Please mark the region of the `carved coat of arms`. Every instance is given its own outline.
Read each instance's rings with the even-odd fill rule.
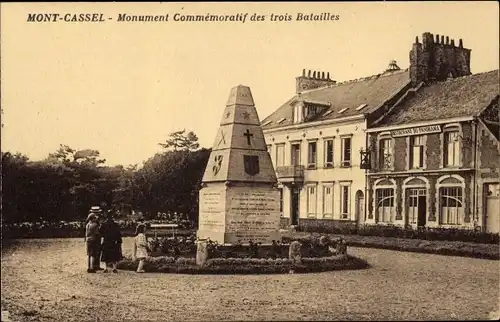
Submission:
[[[243,155],[244,161],[244,169],[245,173],[246,173],[253,176],[259,173],[260,172],[259,161],[259,157],[256,155]]]
[[[214,164],[212,168],[213,174],[215,177],[218,174],[221,169],[223,158],[223,156],[221,155],[216,155],[214,159]]]

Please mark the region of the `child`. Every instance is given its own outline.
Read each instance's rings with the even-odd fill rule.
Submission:
[[[136,232],[136,236],[134,239],[133,256],[134,260],[136,257],[139,261],[137,272],[139,273],[143,273],[145,272],[143,267],[145,259],[148,257],[148,252],[150,251],[145,234],[146,226],[143,224],[138,224]]]
[[[99,232],[99,226],[97,221],[97,217],[93,214],[89,214],[87,219],[85,239],[87,248],[88,262],[88,266],[87,273],[95,273],[97,264],[99,259],[100,248],[100,244],[101,240]]]

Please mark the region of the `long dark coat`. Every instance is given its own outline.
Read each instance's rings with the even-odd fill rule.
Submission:
[[[122,258],[122,248],[121,250],[122,242],[122,238],[119,226],[114,220],[108,220],[101,225],[101,236],[103,237],[102,248],[101,261],[107,263],[120,261]]]

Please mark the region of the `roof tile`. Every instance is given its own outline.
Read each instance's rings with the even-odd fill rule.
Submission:
[[[391,125],[398,125],[432,120],[476,115],[489,105],[499,94],[499,70],[487,72],[456,78],[422,87],[413,97],[402,101],[392,112],[377,123],[376,127]]]
[[[287,126],[292,124],[293,116],[293,106],[295,101],[300,100],[314,102],[329,103],[330,107],[324,112],[313,120],[316,121],[341,118],[369,113],[375,110],[381,105],[394,95],[399,92],[410,83],[409,73],[407,69],[390,73],[372,76],[361,79],[336,84],[325,87],[304,92],[293,97],[261,122],[263,129],[277,128]],[[362,103],[368,106],[361,110],[356,110]],[[283,118],[287,119],[278,125],[277,121]],[[346,108],[346,111],[340,114],[338,112]],[[325,113],[330,110],[336,113]]]

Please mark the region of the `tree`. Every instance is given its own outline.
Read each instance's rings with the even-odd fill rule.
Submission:
[[[129,165],[126,169],[122,166],[116,167],[120,172],[117,179],[117,184],[113,191],[113,197],[112,208],[119,211],[123,214],[129,215],[132,211],[136,202],[136,198],[139,188],[137,185],[137,180],[135,180],[135,175],[137,171],[137,165]]]
[[[199,187],[211,150],[201,149],[193,152],[183,151],[169,151],[165,153],[159,153],[145,162],[143,167],[136,172],[134,185],[140,190],[135,194],[138,209],[154,214],[158,212],[177,212],[188,214],[192,220],[196,220],[198,207],[197,207]]]
[[[186,130],[185,129],[173,132],[169,135],[170,139],[166,139],[166,143],[159,143],[159,145],[166,149],[172,149],[175,151],[181,150],[184,151],[193,151],[199,148],[198,138],[195,133],[191,131],[186,134]]]
[[[100,153],[99,151],[91,149],[76,150],[71,148],[67,145],[61,144],[59,148],[56,152],[50,154],[46,160],[48,162],[55,163],[59,162],[67,165],[76,163],[81,164],[86,164],[92,166],[96,166],[102,164],[107,160],[103,159],[99,159]]]

